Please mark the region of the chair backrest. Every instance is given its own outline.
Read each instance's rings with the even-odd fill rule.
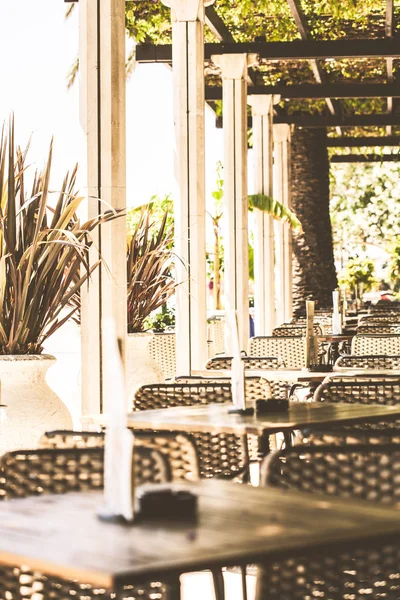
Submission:
[[[275,356],[284,363],[285,367],[290,368],[303,368],[305,359],[305,338],[302,336],[279,337],[275,336],[255,336],[249,340],[249,356]]]
[[[334,371],[339,371],[342,369],[354,368],[377,369],[400,369],[400,355],[363,355],[359,356],[355,355],[345,355],[338,358],[334,366]]]
[[[176,343],[175,332],[163,332],[165,333],[154,334],[148,346],[149,353],[159,366],[166,380],[172,379],[176,373]]]
[[[208,323],[208,334],[211,347],[211,352],[212,356],[216,355],[223,354],[225,350],[225,319],[221,317],[218,318],[210,319]]]
[[[348,403],[376,404],[387,405],[397,405],[400,401],[400,378],[396,376],[386,376],[382,377],[377,375],[371,376],[340,376],[340,374],[333,374],[326,378],[322,384],[317,388],[314,394],[314,400],[319,401],[333,403],[341,402]]]
[[[192,383],[182,382],[144,385],[137,389],[134,395],[134,399],[133,410],[147,410],[180,406],[191,406],[197,404],[205,404],[231,402],[232,398],[231,385],[230,380],[224,380],[222,379],[217,382],[206,380],[200,382],[196,379]]]
[[[393,324],[387,323],[386,324],[382,323],[378,324],[373,322],[372,324],[368,323],[369,324],[362,324],[357,327],[357,335],[364,335],[387,334],[400,334],[400,325]]]
[[[297,552],[278,560],[269,561],[262,565],[258,572],[256,600],[271,600],[315,598],[333,599],[374,597],[378,595],[388,599],[394,600],[400,597],[399,573],[400,555],[400,544],[387,538],[383,540],[364,540],[360,544],[324,545],[322,540],[318,548],[302,553]],[[400,458],[400,444],[377,445],[350,445],[344,448],[325,446],[295,446],[276,453],[264,461],[261,471],[261,482],[283,488],[372,501],[390,505],[400,503],[400,484],[399,480]]]
[[[305,336],[306,334],[306,325],[299,325],[285,324],[281,326],[276,328],[272,332],[273,336],[283,337],[294,336],[300,336],[298,335]],[[322,335],[323,331],[321,326],[317,324],[314,324],[313,329],[315,335]]]
[[[217,381],[196,381],[187,383],[183,382],[146,385],[142,386],[134,393],[134,411],[215,403],[224,403],[232,401],[231,383],[222,379]],[[233,478],[243,474],[247,475],[249,463],[247,437],[229,434],[195,432],[190,436],[194,441],[198,452],[200,476],[205,478],[216,477]]]
[[[104,448],[42,448],[34,450],[26,450],[14,451],[4,454],[0,459],[0,499],[18,498],[49,493],[54,494],[99,489],[103,488]],[[171,475],[167,459],[164,455],[153,448],[143,447],[135,447],[134,473],[135,481],[140,485],[144,483],[163,483],[171,480]]]
[[[264,378],[258,377],[245,377],[245,394],[246,402],[250,405],[254,405],[256,401],[272,397],[270,389],[270,384]],[[187,377],[183,376],[175,378],[175,382],[182,384],[193,385],[191,384],[200,385],[203,383],[212,384],[216,386],[222,383],[225,383],[231,386],[231,378],[219,378],[197,377],[193,376]],[[231,396],[231,402],[232,400],[232,394]]]
[[[328,430],[312,430],[308,433],[297,436],[294,444],[322,446],[339,446],[339,447],[358,444],[367,445],[400,444],[400,427],[373,429],[361,429],[347,428],[339,427],[333,427]]]
[[[382,444],[370,445],[361,443],[342,446],[335,446],[299,445],[279,451],[267,459],[262,468],[262,483],[297,490],[372,501],[390,504],[400,502],[400,444]]]
[[[365,315],[361,317],[359,321],[359,325],[390,324],[400,324],[400,314],[381,314],[383,315],[377,314],[379,315]]]
[[[276,357],[243,356],[242,359],[244,364],[244,368],[249,370],[268,369],[277,369],[282,366],[284,366],[280,360]],[[208,370],[231,370],[232,357],[223,356],[219,356],[209,359],[204,367]]]
[[[400,335],[385,335],[357,335],[353,337],[351,345],[351,354],[360,355],[395,355],[400,354]]]
[[[184,433],[142,431],[134,430],[135,448],[142,446],[155,449],[165,455],[169,464],[172,480],[198,480],[199,474],[198,453],[191,437]],[[56,430],[45,433],[40,440],[40,447],[47,448],[77,448],[104,447],[105,431],[88,431]]]

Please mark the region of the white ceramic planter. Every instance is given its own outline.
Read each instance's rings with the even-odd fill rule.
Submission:
[[[127,388],[129,401],[132,401],[135,390],[140,386],[145,384],[160,383],[165,381],[163,373],[157,363],[151,356],[148,349],[149,344],[153,334],[149,333],[132,333],[127,335],[127,350],[126,373]]]
[[[57,395],[46,383],[46,374],[48,370],[56,361],[55,357],[45,354],[41,355],[18,355],[0,356],[1,402],[6,405],[7,420],[0,428],[0,454],[13,449],[36,448],[41,435],[46,431],[54,429],[67,429],[72,427],[72,421],[70,413]]]

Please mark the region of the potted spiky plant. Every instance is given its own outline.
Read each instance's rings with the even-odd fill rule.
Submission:
[[[92,241],[91,232],[104,218],[100,216],[82,224],[75,213],[84,199],[75,195],[76,168],[66,175],[56,199],[51,203],[53,196],[49,188],[52,159],[52,144],[43,170],[34,172],[28,183],[27,149],[14,148],[14,119],[10,119],[8,130],[3,126],[0,142],[0,375],[2,394],[1,401],[7,405],[8,425],[0,437],[0,451],[16,448],[34,447],[42,433],[48,429],[72,427],[71,415],[58,397],[46,384],[46,371],[56,362],[54,357],[43,353],[43,343],[77,311],[77,304],[71,303],[99,263],[89,266],[88,251]]]
[[[157,222],[157,215],[153,214],[151,204],[142,208],[138,221],[132,233],[128,238],[127,249],[127,302],[128,324],[127,367],[127,386],[130,396],[136,387],[144,383],[154,383],[163,381],[164,377],[161,370],[148,351],[148,347],[153,335],[146,331],[146,321],[151,314],[166,303],[174,292],[176,284],[171,272],[174,256],[172,249],[173,238],[172,233],[172,227],[168,227],[168,209],[164,213],[160,222]]]

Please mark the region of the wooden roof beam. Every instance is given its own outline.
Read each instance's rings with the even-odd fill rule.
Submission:
[[[235,43],[229,42],[205,44],[205,59],[209,60],[213,54],[221,54],[248,53],[257,54],[262,60],[281,61],[289,61],[319,59],[321,60],[330,59],[385,58],[387,57],[400,58],[400,45],[396,37],[392,38],[371,39],[318,40],[283,42],[255,42]],[[170,63],[172,59],[172,48],[171,44],[165,45],[142,44],[137,46],[136,53],[138,62],[165,62]]]
[[[221,17],[217,13],[214,8],[215,7],[211,5],[205,8],[205,23],[212,33],[222,42],[231,43],[236,43],[231,33]],[[251,67],[248,70],[248,84],[251,86],[255,85],[256,81],[256,74]]]
[[[288,100],[293,99],[312,99],[335,98],[369,98],[388,97],[389,95],[393,97],[400,97],[400,85],[396,84],[385,84],[387,83],[375,84],[350,83],[348,84],[303,84],[286,86],[280,85],[268,85],[254,86],[248,89],[248,95],[270,95],[268,94],[280,95],[282,99]],[[219,86],[207,86],[205,91],[207,100],[213,101],[222,99],[222,88]]]
[[[363,163],[386,162],[400,162],[400,154],[385,154],[381,155],[377,154],[347,154],[345,155],[333,155],[329,158],[331,163]]]
[[[293,17],[295,21],[301,37],[303,41],[310,39],[310,35],[307,20],[302,10],[299,0],[287,0]],[[320,84],[327,84],[327,77],[321,65],[316,59],[310,60],[310,65],[314,75],[315,80]],[[341,106],[338,100],[330,98],[324,98],[331,115],[338,116],[342,114]],[[341,134],[340,128],[337,126],[337,132]]]
[[[400,116],[384,114],[356,115],[350,116],[316,115],[290,115],[280,114],[273,117],[273,122],[277,124],[284,123],[306,128],[337,127],[384,127],[390,125],[400,127]],[[223,117],[217,117],[216,124],[217,127],[222,127],[223,121]],[[252,128],[252,118],[248,117],[248,127]]]
[[[394,0],[386,0],[386,16],[385,29],[386,37],[390,39],[393,38],[394,32]],[[387,82],[392,84],[394,80],[393,73],[393,58],[389,56],[386,60]],[[387,97],[387,110],[388,114],[393,114],[393,97]],[[392,134],[392,129],[390,125],[386,130],[388,135]]]
[[[369,137],[346,137],[328,138],[327,147],[345,147],[349,148],[354,147],[378,147],[391,146],[395,147],[400,146],[400,136],[373,136]]]

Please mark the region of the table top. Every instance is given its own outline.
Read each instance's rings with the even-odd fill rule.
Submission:
[[[134,429],[159,430],[178,430],[188,432],[209,432],[214,431],[224,433],[247,434],[261,435],[312,427],[321,427],[334,424],[393,420],[400,419],[400,406],[391,406],[372,404],[368,405],[359,403],[291,402],[288,411],[264,414],[243,415],[227,413],[232,404],[218,404],[198,405],[141,411],[128,414],[128,427]]]
[[[199,518],[196,524],[177,522],[151,522],[127,526],[99,521],[95,513],[101,504],[102,496],[99,492],[77,493],[26,498],[0,504],[0,562],[9,565],[25,564],[44,573],[111,588],[119,584],[139,582],[145,580],[165,580],[166,576],[194,570],[248,562],[257,562],[266,557],[278,558],[297,550],[374,538],[391,538],[400,533],[400,521],[397,510],[369,503],[281,490],[277,488],[260,488],[215,480],[188,484],[171,484],[175,489],[190,489],[198,494]]]

